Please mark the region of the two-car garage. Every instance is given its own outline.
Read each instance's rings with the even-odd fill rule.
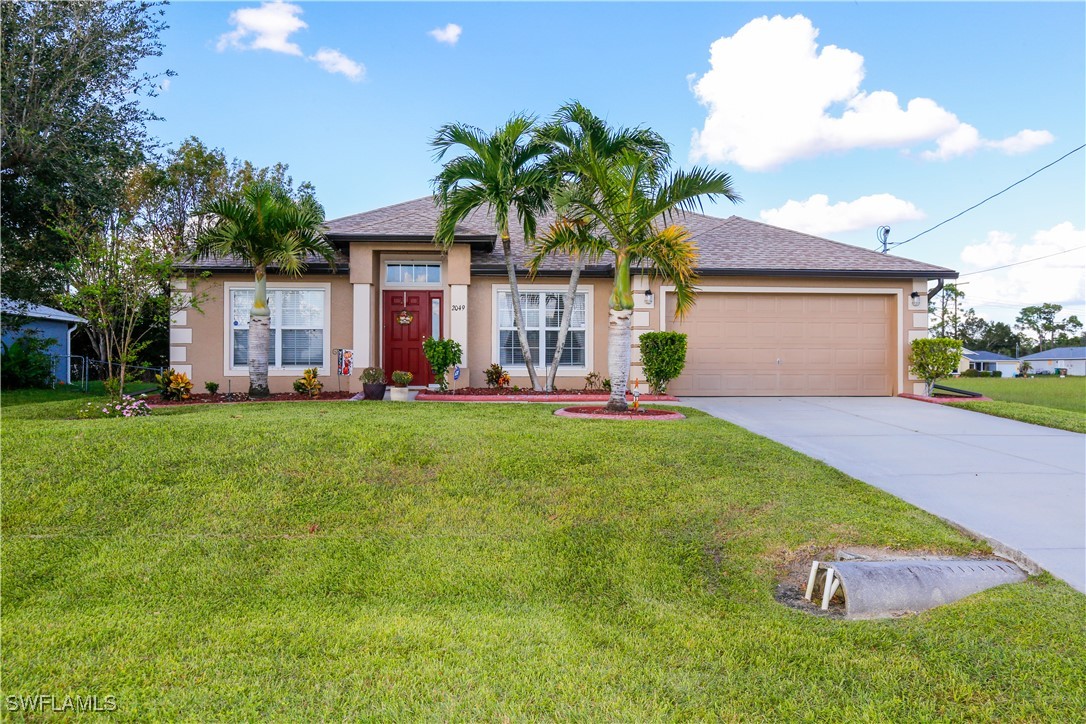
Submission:
[[[681,321],[674,318],[675,296],[664,290],[664,328],[688,334],[686,370],[668,388],[675,395],[706,396],[889,396],[899,391],[904,351],[899,327],[901,291],[893,289],[755,289],[736,287],[702,287],[694,306]]]

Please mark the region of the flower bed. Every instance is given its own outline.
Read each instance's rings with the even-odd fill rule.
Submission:
[[[151,406],[155,408],[160,407],[199,404],[216,404],[250,402],[297,402],[346,400],[356,394],[348,391],[322,392],[319,397],[313,398],[308,395],[291,392],[287,393],[274,393],[262,398],[250,398],[247,393],[221,394],[192,394],[187,400],[162,400],[158,395],[149,395],[147,399]]]
[[[556,410],[554,414],[558,416],[587,419],[634,420],[653,420],[660,421],[685,419],[684,415],[676,411],[642,408],[620,412],[610,411],[603,407],[586,406],[569,407]]]
[[[550,392],[504,387],[496,388],[463,388],[441,392],[421,391],[415,398],[419,401],[469,402],[505,401],[510,402],[606,402],[611,394],[605,390],[557,390]],[[641,394],[640,398],[641,402],[677,402],[678,398],[668,395]],[[627,391],[626,399],[632,403],[634,397]]]

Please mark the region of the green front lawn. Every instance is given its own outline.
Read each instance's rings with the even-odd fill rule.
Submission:
[[[80,400],[5,407],[2,431],[2,639],[5,695],[112,695],[126,719],[621,719],[722,718],[732,720],[1074,720],[1086,709],[1086,598],[1049,576],[986,592],[956,604],[899,620],[848,622],[815,617],[781,606],[772,597],[780,569],[846,543],[966,554],[985,548],[919,510],[795,452],[695,411],[679,423],[570,420],[551,416],[553,406],[359,403],[281,403],[175,408],[135,420],[68,421]]]
[[[950,382],[948,386],[982,393],[994,402],[970,402],[952,403],[956,406],[988,414],[1054,428],[1086,433],[1086,377],[1067,377],[1044,376],[1029,378],[959,378]]]
[[[957,378],[947,383],[948,386],[978,392],[997,401],[1012,402],[1064,410],[1086,414],[1086,377],[1070,377],[1042,376],[1029,378]]]

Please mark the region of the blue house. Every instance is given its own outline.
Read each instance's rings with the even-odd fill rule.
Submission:
[[[0,302],[0,309],[4,314],[22,318],[26,323],[16,327],[5,324],[2,331],[2,342],[6,347],[28,330],[36,330],[43,339],[52,340],[54,344],[46,351],[55,358],[54,367],[54,376],[58,382],[70,383],[71,334],[79,323],[86,323],[84,319],[64,311],[41,305],[17,303],[3,298]]]

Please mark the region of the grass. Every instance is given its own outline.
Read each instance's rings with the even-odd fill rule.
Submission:
[[[1086,433],[1086,414],[1031,404],[1001,401],[960,402],[950,403],[954,406],[991,415],[1047,427],[1081,433]]]
[[[1086,377],[1067,377],[1043,376],[1030,378],[959,378],[948,384],[953,387],[979,392],[991,398],[994,402],[972,402],[952,403],[959,407],[988,414],[1054,428],[1086,433]]]
[[[1049,575],[990,591],[923,614],[896,620],[854,623],[813,617],[777,604],[772,596],[782,565],[840,545],[874,545],[962,554],[984,549],[935,518],[807,457],[693,410],[679,423],[570,420],[551,416],[552,405],[273,403],[172,408],[135,420],[69,420],[80,399],[11,406],[3,409],[2,609],[5,694],[113,695],[124,719],[677,719],[1076,720],[1085,709],[1086,598]]]

